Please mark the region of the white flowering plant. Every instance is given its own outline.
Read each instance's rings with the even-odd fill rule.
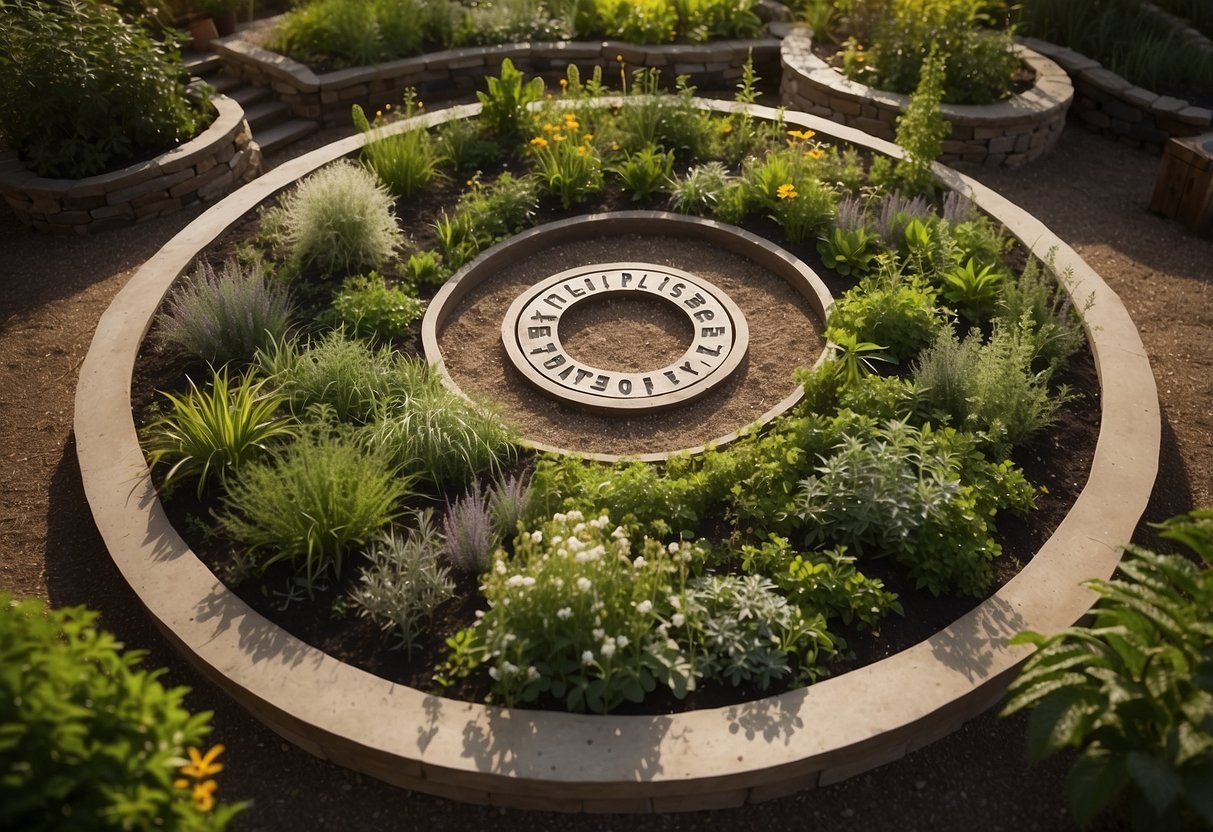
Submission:
[[[481,588],[488,605],[475,627],[485,654],[495,699],[507,705],[544,699],[560,700],[569,711],[606,713],[626,702],[640,702],[660,685],[682,699],[695,685],[693,645],[683,612],[691,563],[704,555],[697,547],[683,541],[664,545],[646,536],[634,544],[631,529],[613,524],[606,512],[587,520],[579,510],[556,514],[540,528],[519,534],[513,557],[498,549]],[[684,633],[681,644],[672,633]]]

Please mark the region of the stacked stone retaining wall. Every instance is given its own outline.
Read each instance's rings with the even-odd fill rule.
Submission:
[[[453,49],[384,63],[318,74],[293,59],[262,48],[242,33],[214,41],[212,47],[223,59],[227,69],[249,83],[271,88],[296,116],[318,120],[326,126],[349,126],[354,103],[372,112],[388,104],[399,104],[406,89],[415,89],[423,103],[469,99],[484,86],[484,77],[498,75],[503,60],[509,58],[524,74],[542,76],[552,85],[565,76],[568,65],[577,65],[586,79],[595,67],[603,67],[605,83],[618,87],[621,69],[630,85],[632,70],[651,67],[659,69],[670,86],[676,76],[687,75],[690,83],[704,89],[730,88],[740,80],[744,65],[751,55],[758,75],[773,79],[779,72],[779,39],[772,37],[747,40],[720,40],[705,44],[639,45],[616,41],[527,43]]]
[[[1035,84],[1024,92],[992,105],[942,105],[941,112],[951,125],[951,133],[945,140],[941,160],[947,163],[964,162],[993,167],[1014,167],[1031,161],[1051,151],[1059,139],[1074,92],[1066,71],[1044,56],[1017,44],[1016,53],[1035,73]],[[782,70],[781,94],[784,104],[791,108],[836,121],[889,141],[895,138],[896,120],[909,103],[909,96],[879,90],[851,81],[812,53],[811,29],[797,27],[784,39],[781,50]]]
[[[1070,76],[1075,89],[1075,101],[1070,114],[1077,122],[1096,132],[1114,137],[1126,144],[1160,154],[1168,139],[1192,136],[1207,132],[1213,127],[1213,109],[1193,105],[1182,99],[1157,93],[1135,85],[1088,57],[1065,47],[1030,38],[1022,38],[1021,42],[1059,64]],[[1208,59],[1213,61],[1213,49],[1205,49]]]
[[[113,172],[75,180],[41,178],[26,168],[11,149],[0,152],[0,193],[22,223],[43,232],[84,234],[125,226],[181,210],[185,206],[198,201],[212,201],[256,177],[261,171],[261,155],[239,103],[220,94],[212,99],[218,113],[209,127],[195,138],[151,160]]]

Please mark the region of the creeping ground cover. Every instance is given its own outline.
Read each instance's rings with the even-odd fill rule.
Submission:
[[[152,474],[179,528],[211,568],[256,608],[326,650],[414,687],[502,704],[587,711],[658,711],[740,700],[805,684],[921,639],[979,601],[1043,540],[1085,478],[1081,425],[1091,425],[1094,390],[1079,317],[1047,263],[1033,258],[969,202],[939,188],[928,167],[939,134],[937,70],[931,67],[898,133],[910,157],[897,162],[836,143],[787,122],[701,106],[684,84],[670,96],[645,72],[583,78],[575,66],[554,90],[506,63],[487,84],[480,116],[396,132],[388,123],[421,107],[411,95],[376,114],[352,113],[369,142],[360,153],[316,170],[205,254],[168,297],[146,343],[134,392]],[[486,248],[534,224],[572,215],[635,207],[677,211],[740,225],[785,247],[821,272],[837,299],[825,327],[832,355],[814,369],[787,367],[804,398],[785,414],[725,447],[656,464],[628,460],[607,464],[529,450],[491,402],[466,399],[446,386],[419,349],[419,317],[439,286]],[[757,97],[751,70],[736,93],[743,105]]]

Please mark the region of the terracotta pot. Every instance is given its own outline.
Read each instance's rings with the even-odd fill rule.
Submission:
[[[219,36],[214,19],[207,17],[191,20],[189,26],[193,42],[193,49],[197,51],[208,51],[212,40]]]

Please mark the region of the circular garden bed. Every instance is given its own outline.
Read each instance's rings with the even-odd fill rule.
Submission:
[[[951,731],[998,699],[1026,651],[1007,647],[1007,638],[1023,629],[1054,631],[1079,619],[1094,598],[1079,581],[1111,574],[1150,493],[1157,462],[1159,421],[1154,384],[1138,335],[1117,297],[1073,251],[1041,224],[986,188],[944,167],[934,168],[941,182],[999,222],[1027,249],[1051,260],[1083,322],[1100,382],[1101,425],[1088,480],[1061,522],[1022,570],[976,607],[912,646],[848,672],[776,695],[721,701],[695,700],[698,710],[602,716],[490,706],[433,695],[336,659],[273,623],[215,577],[177,532],[149,474],[132,413],[131,379],[144,336],[171,285],[199,255],[255,208],[316,170],[361,148],[367,136],[355,136],[291,161],[234,194],[182,231],[134,276],[103,317],[82,371],[77,399],[76,432],[85,489],[99,529],[121,571],[164,631],[207,675],[282,735],[313,753],[404,787],[465,800],[574,811],[659,811],[731,806],[837,781],[898,757]],[[901,150],[861,133],[811,116],[727,103],[696,101],[703,110],[776,121],[799,142],[815,131],[871,152],[901,157]],[[578,522],[571,510],[516,541],[520,551],[552,543],[551,531]],[[399,131],[475,116],[480,107],[468,105],[384,128]],[[854,341],[842,344],[838,366],[863,375],[857,359],[873,353]],[[808,194],[809,182],[784,182],[771,198],[788,201]],[[696,556],[693,543],[670,543],[670,563]],[[614,637],[599,663],[628,645]],[[510,668],[489,658],[494,682]],[[495,697],[525,701],[519,694],[494,688]],[[643,549],[651,561],[666,557],[660,547]],[[594,267],[617,261],[588,252]],[[506,564],[499,555],[485,583]],[[483,322],[500,332],[501,320]],[[795,390],[773,394],[777,402]]]

